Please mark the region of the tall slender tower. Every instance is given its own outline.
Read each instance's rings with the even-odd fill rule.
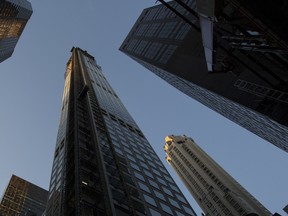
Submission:
[[[185,184],[187,188],[204,212],[206,216],[226,216],[230,215],[237,216],[255,215],[262,216],[268,216],[272,214],[235,180],[207,154],[190,138],[183,136],[176,136],[172,135],[165,138],[166,142],[164,148],[167,156],[166,159]]]
[[[0,5],[0,62],[4,61],[12,55],[15,47],[25,27],[27,22],[30,18],[32,14],[32,7],[30,3],[26,0],[1,0]]]
[[[62,104],[62,110],[52,170],[49,194],[48,206],[46,210],[46,215],[57,216],[81,215],[85,216],[100,215],[154,215],[196,215],[188,203],[135,122],[125,108],[117,95],[111,87],[102,73],[101,68],[96,62],[94,57],[79,48],[72,48],[72,55],[67,64],[64,92]]]
[[[288,48],[287,33],[282,26],[287,26],[287,19],[283,18],[287,16],[287,5],[283,0],[277,4],[257,1],[235,0],[212,1],[190,0],[175,0],[168,3],[154,6],[143,10],[141,14],[121,46],[120,50],[170,84],[184,93],[255,134],[265,139],[288,153],[288,75],[287,71],[288,65]],[[271,14],[275,14],[275,19],[267,19],[267,11]],[[164,3],[164,0],[158,0]]]

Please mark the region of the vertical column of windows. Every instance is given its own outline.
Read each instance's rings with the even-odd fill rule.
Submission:
[[[145,37],[153,37],[155,36],[157,31],[159,28],[161,24],[162,23],[155,23],[151,24],[147,31],[146,30]]]
[[[171,34],[178,23],[175,21],[171,22],[169,22],[165,23],[161,30],[158,34],[157,36],[160,38],[169,38],[170,34]]]
[[[153,42],[147,49],[146,54],[145,52],[145,57],[150,58],[148,59],[153,59],[156,55],[162,45],[162,44],[157,42]]]
[[[165,51],[164,53],[163,51],[163,53],[159,60],[159,63],[166,64],[170,58],[174,53],[178,46],[176,45],[169,45]]]

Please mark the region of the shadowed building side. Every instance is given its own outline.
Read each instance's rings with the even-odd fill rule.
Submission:
[[[120,50],[179,90],[246,129],[270,142],[284,151],[288,152],[288,87],[287,83],[288,79],[288,53],[287,44],[284,40],[265,25],[266,21],[263,23],[255,17],[260,11],[249,10],[247,1],[241,5],[241,1],[232,0],[214,1],[216,10],[210,20],[203,20],[203,8],[198,14],[199,7],[198,3],[203,1],[185,0],[187,1],[173,1],[164,5],[160,4],[143,10],[141,14],[122,44]]]

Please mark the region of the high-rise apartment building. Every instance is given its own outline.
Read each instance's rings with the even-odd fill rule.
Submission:
[[[252,215],[267,216],[272,214],[223,169],[193,141],[193,139],[183,136],[176,136],[172,135],[165,138],[165,145],[164,147],[167,157],[165,158],[185,184],[187,188],[202,209],[206,216],[245,216],[250,214]]]
[[[132,215],[149,215],[153,216],[172,215],[196,215],[141,131],[120,100],[118,96],[109,84],[103,74],[101,68],[96,62],[94,57],[79,48],[72,48],[72,55],[67,64],[64,92],[62,102],[62,110],[52,169],[48,203],[45,215],[58,216],[70,216],[115,215],[119,216]]]
[[[121,46],[120,50],[170,84],[189,96],[206,106],[268,141],[285,151],[288,152],[288,87],[287,83],[288,79],[288,46],[284,28],[269,28],[274,19],[270,20],[260,12],[266,11],[269,7],[263,2],[257,7],[250,6],[256,2],[241,0],[207,1],[187,0],[183,1],[175,0],[164,5],[160,4],[143,10],[140,16]],[[285,17],[285,12],[281,8],[288,8],[285,4],[279,2],[270,9],[280,13]],[[287,23],[284,17],[281,24],[280,16],[276,15],[280,22],[274,25],[282,26],[283,22]],[[207,5],[203,5],[206,1]]]
[[[31,3],[26,0],[1,0],[0,5],[0,62],[2,62],[8,58],[13,54],[15,47],[25,27],[27,22],[32,14],[32,8]]]
[[[0,216],[41,216],[45,209],[48,195],[48,191],[45,190],[19,177],[12,175],[12,176],[3,196],[0,205]]]

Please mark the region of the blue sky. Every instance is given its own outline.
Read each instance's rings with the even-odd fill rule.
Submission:
[[[287,194],[288,174],[285,170],[288,163],[288,154],[268,143],[200,104],[177,90],[117,50],[143,9],[155,4],[155,0],[133,0],[111,1],[89,0],[55,0],[43,1],[31,0],[34,12],[23,33],[12,57],[0,64],[0,150],[0,194],[4,192],[12,173],[44,188],[48,189],[54,149],[60,116],[65,67],[69,57],[72,46],[77,46],[87,51],[96,58],[108,80],[155,150],[186,196],[197,213],[202,212],[166,162],[163,148],[165,136],[171,134],[180,135],[184,134],[191,137],[215,160],[266,207],[273,213],[277,212],[283,214],[282,208],[288,203]]]

